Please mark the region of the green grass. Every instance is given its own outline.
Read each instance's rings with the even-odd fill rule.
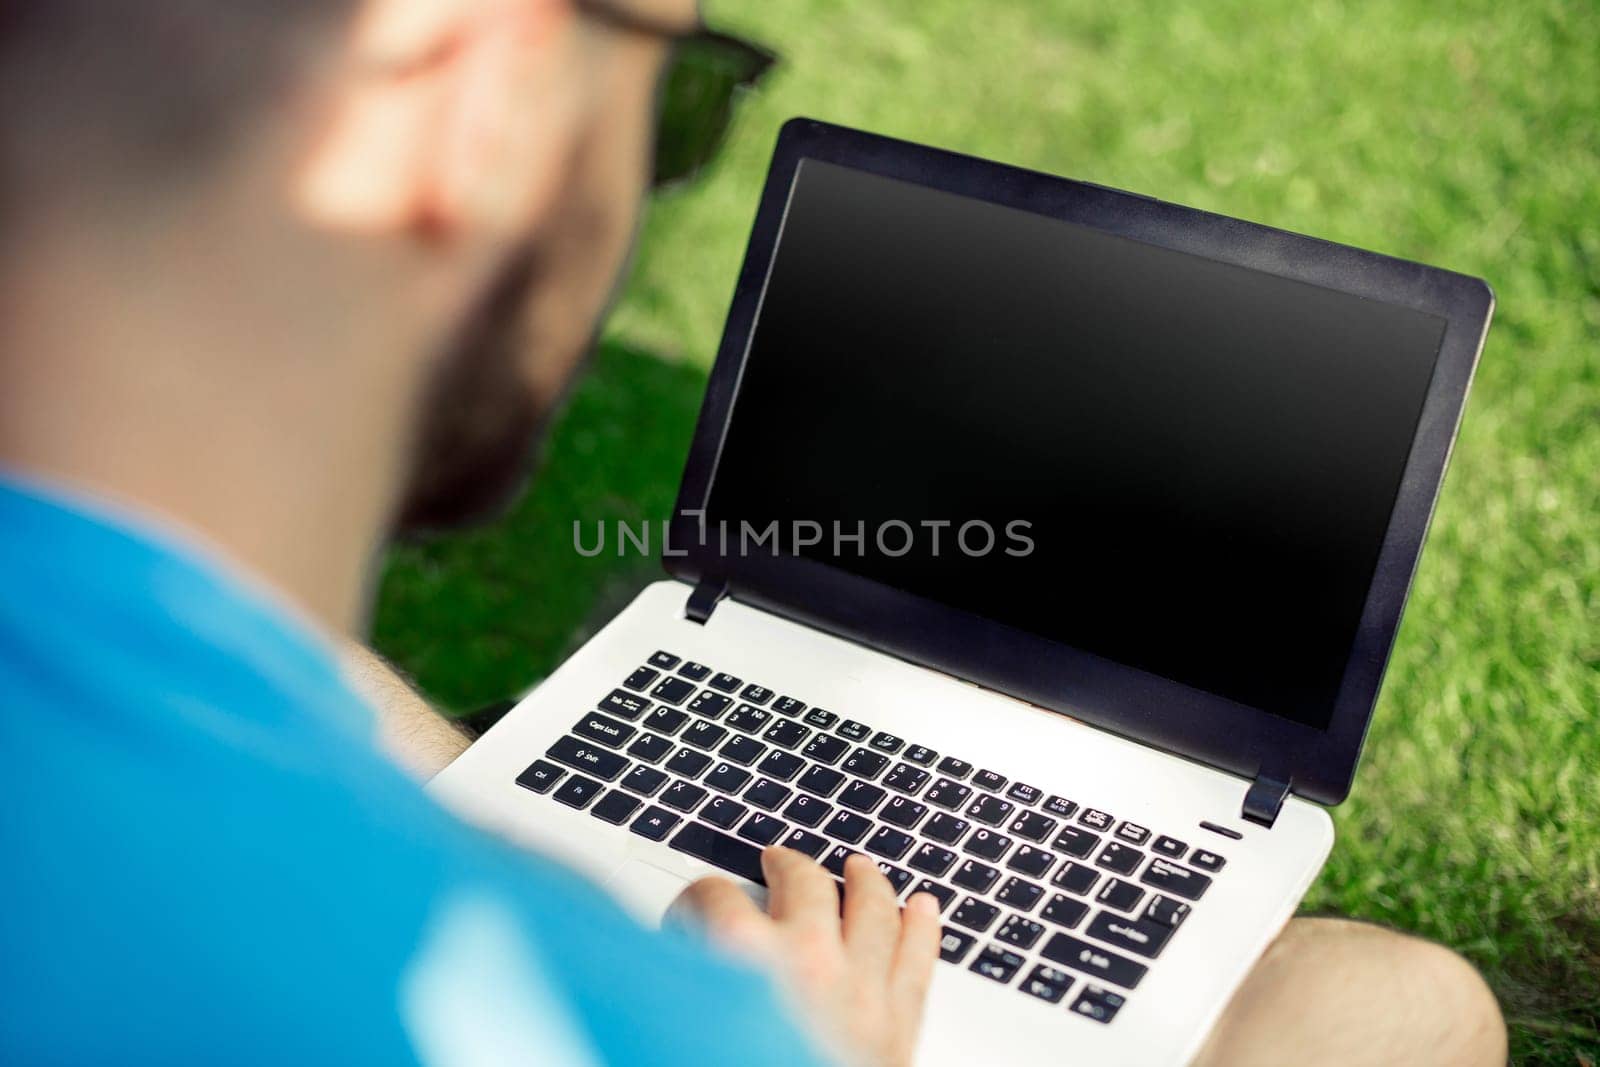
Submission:
[[[783,119],[800,113],[964,150],[1483,275],[1497,287],[1500,305],[1353,794],[1335,813],[1339,841],[1305,908],[1385,922],[1452,945],[1482,967],[1504,1003],[1518,1063],[1600,1063],[1600,470],[1600,6],[1594,3],[1386,2],[1266,4],[1227,0],[1155,5],[1064,0],[978,4],[965,0],[776,3],[710,3],[712,20],[775,46],[785,60],[766,88],[743,105],[727,150],[700,182],[653,205],[635,272],[609,328],[609,344],[558,430],[534,490],[497,528],[396,553],[382,595],[376,640],[445,705],[462,709],[520,690],[542,676],[657,569],[636,559],[581,559],[571,549],[573,518],[662,518],[668,511],[772,140]]]

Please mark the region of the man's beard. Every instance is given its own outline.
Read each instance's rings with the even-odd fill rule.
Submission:
[[[561,395],[545,395],[524,374],[531,340],[527,316],[529,299],[546,265],[538,249],[530,243],[510,258],[474,312],[462,326],[422,398],[411,468],[394,525],[395,533],[405,535],[450,529],[496,519],[518,497],[533,467],[536,453]]]

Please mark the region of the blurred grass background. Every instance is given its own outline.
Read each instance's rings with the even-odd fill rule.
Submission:
[[[1304,908],[1387,923],[1450,944],[1481,966],[1503,1001],[1519,1064],[1600,1064],[1600,320],[1600,6],[1593,1],[1180,2],[845,0],[714,0],[707,21],[774,47],[783,61],[760,91],[743,100],[726,150],[698,181],[652,203],[634,271],[592,372],[555,431],[533,490],[493,529],[395,551],[382,591],[375,641],[444,706],[464,711],[534,684],[660,569],[654,560],[578,557],[571,548],[573,519],[660,519],[668,513],[772,142],[782,120],[800,113],[1089,180],[1485,276],[1498,289],[1499,307],[1354,791],[1336,813],[1339,842]]]

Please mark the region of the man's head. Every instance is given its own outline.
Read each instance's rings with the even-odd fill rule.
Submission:
[[[120,348],[123,360],[58,383],[53,370],[15,360],[0,372],[48,396],[79,389],[87,408],[116,406],[93,381],[127,377],[121,397],[137,404],[151,374],[178,388],[164,412],[149,411],[151,425],[227,395],[225,408],[209,412],[220,438],[270,404],[287,449],[368,448],[361,434],[340,432],[331,394],[339,393],[350,423],[382,422],[395,455],[373,448],[371,478],[385,485],[388,518],[440,526],[493,509],[517,483],[534,435],[576,371],[625,257],[649,171],[654,92],[671,35],[696,26],[695,0],[150,0],[130,5],[87,0],[24,0],[4,6],[0,26],[0,272],[27,336],[7,340],[41,352],[59,332],[63,348]],[[61,331],[76,292],[85,321]],[[124,363],[150,361],[142,377]]]

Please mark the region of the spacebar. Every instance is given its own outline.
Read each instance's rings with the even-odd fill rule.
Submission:
[[[690,822],[670,842],[670,847],[698,858],[761,885],[766,885],[760,862],[760,849],[736,838],[716,831],[702,824]]]

